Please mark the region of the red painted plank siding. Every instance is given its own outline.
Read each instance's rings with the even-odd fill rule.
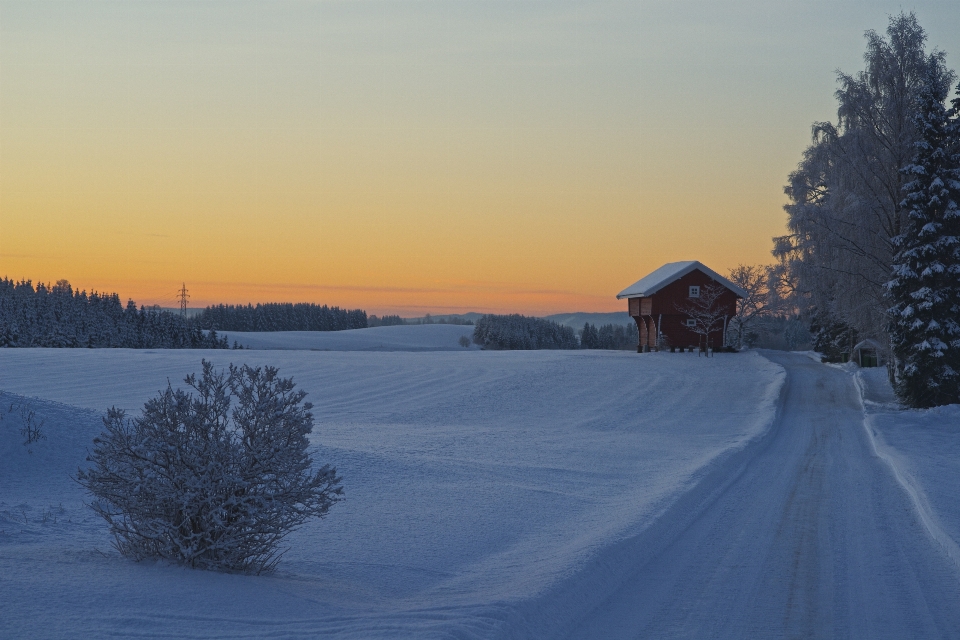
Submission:
[[[629,299],[628,308],[638,325],[640,332],[640,344],[655,348],[656,344],[657,323],[667,345],[680,347],[697,346],[701,339],[700,335],[690,330],[685,324],[687,317],[678,308],[689,301],[689,287],[695,285],[703,288],[711,284],[719,284],[700,270],[695,270],[648,297]],[[735,315],[738,295],[726,288],[717,303],[728,318]],[[723,345],[723,326],[719,326],[710,336],[711,346],[718,347]]]

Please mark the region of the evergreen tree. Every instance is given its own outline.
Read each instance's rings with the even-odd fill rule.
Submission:
[[[205,333],[176,314],[155,310],[138,309],[132,300],[124,307],[116,294],[101,294],[94,292],[74,291],[68,281],[62,280],[52,287],[39,283],[35,289],[30,281],[15,282],[4,277],[0,282],[0,347],[74,347],[177,348],[229,348],[226,339],[218,337],[215,332]]]
[[[585,323],[580,335],[580,345],[582,349],[596,349],[600,348],[599,342],[599,333],[596,327],[589,324],[590,323]]]
[[[960,398],[960,239],[960,169],[957,164],[956,125],[945,107],[946,91],[936,74],[935,65],[931,59],[925,84],[921,92],[916,122],[920,134],[913,161],[902,169],[908,180],[904,187],[906,194],[903,204],[909,215],[903,233],[894,238],[893,278],[887,284],[893,304],[890,309],[890,333],[895,361],[895,389],[902,402],[913,407],[928,407],[957,402]]]
[[[856,329],[845,323],[836,316],[822,309],[816,309],[811,318],[810,322],[809,331],[812,337],[812,345],[814,350],[822,354],[827,362],[840,362],[843,353],[850,355],[853,348],[860,339]]]

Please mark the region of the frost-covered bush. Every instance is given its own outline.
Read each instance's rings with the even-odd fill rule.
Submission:
[[[145,404],[141,416],[128,420],[121,409],[111,408],[104,419],[106,430],[94,442],[90,468],[78,471],[78,480],[93,496],[91,507],[109,523],[118,551],[135,559],[160,558],[197,568],[256,573],[273,568],[282,554],[278,546],[284,537],[309,518],[324,516],[332,504],[341,499],[342,489],[334,468],[326,465],[314,471],[307,451],[313,418],[303,390],[296,390],[292,379],[279,378],[277,368],[229,367],[228,372],[216,370],[205,360],[199,380],[192,374],[184,380],[196,393],[168,388]]]

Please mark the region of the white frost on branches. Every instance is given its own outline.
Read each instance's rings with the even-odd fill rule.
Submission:
[[[196,568],[258,573],[273,568],[281,556],[280,541],[309,518],[324,516],[335,501],[341,500],[342,488],[334,468],[326,465],[315,471],[307,451],[313,418],[303,390],[295,390],[293,380],[280,378],[276,368],[229,367],[228,373],[217,371],[205,360],[201,377],[187,376],[186,382],[196,394],[170,388],[146,402],[141,416],[131,420],[114,407],[103,420],[107,430],[95,439],[90,468],[78,472],[77,480],[95,497],[90,506],[109,523],[118,551],[135,559],[160,558]]]

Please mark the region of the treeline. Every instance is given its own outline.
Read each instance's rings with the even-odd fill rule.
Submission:
[[[125,307],[116,293],[106,294],[73,290],[68,281],[62,279],[52,286],[38,283],[35,288],[30,280],[18,282],[5,278],[0,281],[0,347],[133,348],[196,348],[217,349],[228,348],[227,340],[217,336],[215,331],[206,332],[174,313],[140,308],[130,299]]]
[[[859,339],[872,338],[882,345],[899,399],[910,406],[921,407],[960,402],[960,211],[960,86],[951,101],[947,101],[957,75],[947,67],[944,51],[926,49],[926,35],[914,14],[892,15],[885,36],[869,31],[864,70],[854,74],[838,73],[838,121],[814,123],[812,141],[786,187],[789,234],[775,239],[776,289],[810,325],[814,347],[830,358],[848,352]]]
[[[439,324],[462,325],[473,325],[474,322],[458,316],[445,316],[435,317],[428,314],[422,318],[402,318],[398,315],[387,315],[379,317],[371,314],[368,318],[368,327],[408,325]]]
[[[368,318],[368,327],[393,326],[398,326],[406,324],[405,320],[398,315],[386,315],[379,317],[375,315],[370,315]]]
[[[259,303],[255,305],[225,305],[209,306],[192,319],[200,328],[224,331],[255,332],[290,331],[334,331],[368,328],[368,320],[366,312],[362,310],[348,310],[309,303]]]
[[[474,343],[486,349],[503,350],[568,349],[576,349],[580,346],[573,329],[548,320],[516,314],[506,315],[487,314],[483,316],[476,322],[473,334]]]
[[[549,320],[516,314],[508,315],[500,315],[488,314],[477,320],[473,334],[473,342],[486,349],[501,350],[570,349],[605,349],[616,350],[635,349],[638,342],[638,333],[635,325],[621,325],[609,324],[598,327],[587,322],[579,333],[571,328]]]
[[[473,321],[457,316],[445,316],[435,317],[428,313],[422,318],[415,318],[405,319],[404,323],[409,325],[438,324],[443,324],[463,326],[474,325]]]
[[[618,350],[636,349],[639,338],[636,324],[628,325],[621,325],[609,324],[598,327],[586,322],[580,333],[580,349],[595,349]]]
[[[524,316],[519,314],[503,315],[487,314],[477,320],[473,333],[473,342],[485,349],[502,350],[569,349],[577,349],[579,345],[575,334],[572,329],[544,319]]]

